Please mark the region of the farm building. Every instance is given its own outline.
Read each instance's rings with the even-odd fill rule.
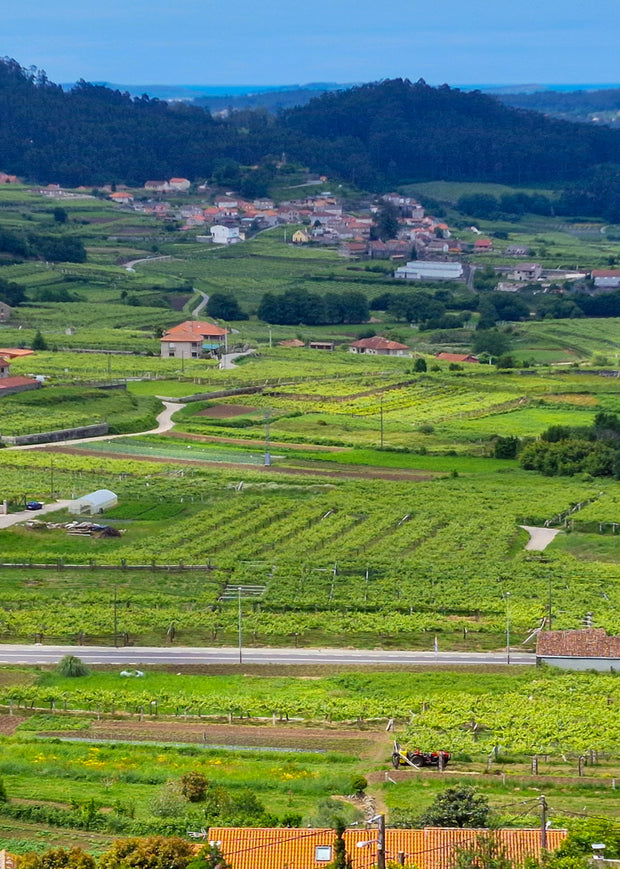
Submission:
[[[193,321],[189,320],[182,323],[172,328],[165,333],[160,340],[162,358],[181,358],[185,359],[198,358],[205,358],[217,353],[224,342],[227,330],[209,322]]]
[[[394,274],[394,278],[405,280],[461,280],[463,276],[463,268],[461,264],[456,262],[416,261],[410,261],[404,266],[397,268]]]
[[[620,287],[620,270],[607,269],[609,270],[593,270],[591,274],[595,287],[599,289],[615,289]]]
[[[103,513],[105,509],[110,509],[117,505],[118,501],[116,494],[109,490],[105,489],[100,489],[85,495],[77,499],[70,501],[68,507],[68,512],[75,515],[80,515],[84,514],[95,515]]]
[[[410,356],[410,351],[408,346],[392,340],[379,336],[372,336],[374,337],[360,339],[351,343],[349,348],[350,352],[360,354],[379,355],[402,356]]]
[[[211,827],[209,831],[209,841],[217,843],[228,864],[234,869],[278,869],[289,866],[298,869],[318,869],[331,863],[334,858],[335,832],[330,829],[237,828]],[[458,845],[470,845],[475,838],[488,834],[489,830],[457,828],[389,829],[385,830],[385,860],[388,865],[402,864],[427,869],[442,869],[453,862]],[[523,866],[528,857],[538,861],[542,851],[540,829],[497,829],[495,834],[516,866]],[[344,831],[345,848],[353,869],[366,869],[377,864],[377,836],[364,829]],[[559,847],[566,836],[566,830],[551,829],[546,832],[546,847],[552,851]]]
[[[564,669],[583,670],[614,671],[620,669],[620,636],[608,636],[604,629],[586,628],[586,629],[540,632],[537,638],[536,659],[537,664],[543,663]]]

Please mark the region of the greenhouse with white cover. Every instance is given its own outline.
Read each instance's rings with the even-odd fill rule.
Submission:
[[[104,489],[100,489],[93,492],[86,494],[79,498],[71,501],[68,506],[68,512],[75,515],[97,515],[117,505],[118,501],[117,495],[110,490]]]

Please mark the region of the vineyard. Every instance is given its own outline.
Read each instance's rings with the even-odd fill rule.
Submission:
[[[50,387],[38,390],[4,397],[0,405],[0,433],[7,436],[19,435],[85,426],[100,423],[108,423],[110,433],[128,431],[138,428],[150,428],[154,426],[156,415],[162,405],[155,398],[137,397],[123,390],[108,390],[80,387]]]
[[[327,643],[362,646],[371,643],[429,648],[436,633],[444,647],[485,648],[502,646],[508,591],[515,641],[521,642],[547,613],[550,586],[553,598],[554,625],[576,628],[590,611],[596,623],[615,632],[620,630],[620,590],[615,563],[584,562],[551,548],[543,556],[523,550],[527,537],[518,524],[542,524],[575,503],[594,499],[589,508],[612,521],[616,518],[619,483],[550,479],[541,487],[537,476],[511,467],[455,477],[444,472],[413,482],[298,476],[284,466],[277,476],[258,467],[175,466],[173,462],[54,453],[54,493],[58,498],[99,487],[110,488],[119,495],[119,506],[105,519],[125,532],[118,538],[72,537],[61,529],[13,527],[0,532],[2,561],[27,565],[3,570],[0,635],[5,642],[40,635],[62,641],[112,642],[112,588],[117,587],[117,632],[133,642],[168,643],[172,624],[177,643],[233,643],[237,626],[236,607],[219,599],[227,585],[265,585],[263,597],[243,604],[244,628],[248,643]],[[15,499],[45,495],[50,485],[50,453],[4,451],[0,456],[4,488]],[[199,580],[182,565],[210,565]],[[150,569],[131,575],[122,566],[150,565]],[[178,566],[169,584],[162,565]],[[28,568],[27,563],[50,565],[54,569]],[[64,572],[65,564],[84,565]]]
[[[96,672],[79,679],[64,678],[52,672],[41,675],[33,682],[20,681],[0,687],[0,707],[40,709],[59,713],[65,710],[84,713],[115,714],[242,719],[291,720],[320,723],[379,721],[394,718],[410,739],[429,745],[450,744],[450,750],[484,753],[497,745],[511,754],[538,754],[584,753],[591,749],[616,753],[620,734],[620,685],[613,675],[550,673],[523,668],[513,673],[424,672],[420,671],[381,673],[344,672],[308,680],[296,676],[200,675],[149,672],[141,679],[129,679],[112,672]],[[588,695],[589,709],[575,705],[575,699]]]

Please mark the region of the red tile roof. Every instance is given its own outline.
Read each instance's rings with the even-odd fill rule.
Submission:
[[[387,350],[409,350],[408,346],[392,340],[379,336],[372,336],[374,337],[360,339],[351,343],[351,347],[362,349]]]
[[[36,384],[40,385],[39,381],[29,377],[23,376],[11,376],[13,377],[0,378],[0,391],[17,387]]]
[[[10,360],[11,359],[19,358],[31,355],[33,355],[33,351],[31,349],[19,348],[0,348],[0,355]]]
[[[604,270],[591,270],[592,277],[612,277],[620,278],[620,270],[609,270],[602,269]]]
[[[444,352],[436,353],[436,358],[440,360],[452,362],[459,362],[478,363],[478,359],[474,356],[470,354],[460,354]]]
[[[188,341],[192,341],[196,342],[206,338],[220,338],[226,335],[229,331],[211,323],[200,321],[186,321],[173,327],[162,336],[161,341],[172,342],[179,341],[183,342]]]
[[[320,869],[333,859],[334,832],[329,829],[245,828],[222,828],[212,827],[209,831],[209,841],[217,843],[233,869]],[[387,828],[386,833],[386,858],[388,862],[396,862],[401,852],[407,865],[413,864],[422,869],[442,869],[447,865],[454,851],[455,846],[473,844],[478,837],[490,831],[455,828],[394,829]],[[508,857],[520,865],[530,856],[537,859],[541,853],[539,829],[506,829],[493,831],[506,850]],[[351,857],[352,869],[367,869],[376,864],[377,830],[373,828],[344,831],[347,854]],[[566,830],[547,830],[547,848],[554,851],[566,837]],[[332,847],[332,856],[325,860],[317,860],[316,846]],[[368,843],[358,848],[360,842]]]
[[[547,631],[538,634],[536,656],[599,658],[620,658],[620,636],[608,636],[605,629],[587,628],[589,629],[558,631]]]

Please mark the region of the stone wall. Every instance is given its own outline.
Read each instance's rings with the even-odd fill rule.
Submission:
[[[67,429],[16,436],[4,436],[0,438],[3,443],[9,445],[24,445],[50,443],[72,440],[81,438],[103,436],[108,433],[109,427],[107,423],[98,424]]]

